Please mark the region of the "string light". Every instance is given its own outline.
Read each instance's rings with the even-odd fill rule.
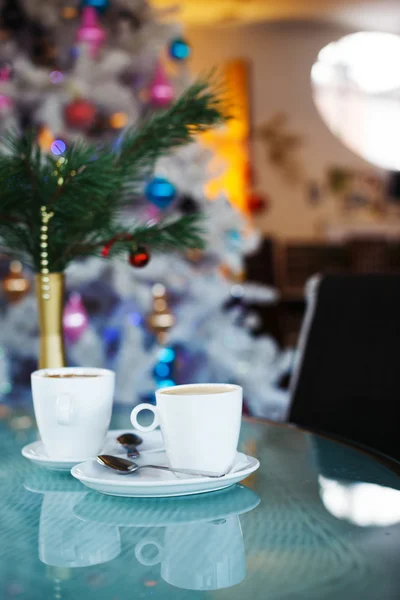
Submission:
[[[61,83],[64,79],[64,76],[62,72],[58,71],[52,71],[49,76],[52,83],[56,85]]]
[[[115,129],[121,129],[125,127],[128,123],[128,116],[126,113],[122,112],[118,112],[111,115],[109,122],[110,122],[110,126]]]
[[[51,148],[52,145],[54,141],[54,137],[51,130],[47,127],[42,127],[38,135],[38,142],[40,147],[43,151],[48,152]]]
[[[57,139],[52,143],[50,148],[52,153],[55,155],[59,155],[66,151],[66,145],[64,141],[62,140]]]

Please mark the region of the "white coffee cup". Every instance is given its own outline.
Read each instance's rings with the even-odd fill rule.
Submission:
[[[241,423],[242,407],[242,388],[236,385],[226,384],[190,384],[161,389],[156,392],[157,405],[141,404],[134,408],[131,414],[131,422],[136,429],[143,432],[151,431],[160,425],[169,462],[172,467],[226,474],[232,466],[236,455]],[[137,419],[138,414],[144,410],[148,410],[154,413],[154,419],[150,426],[142,426]]]
[[[51,458],[60,458],[83,459],[95,456],[101,451],[111,419],[115,380],[114,372],[104,369],[71,367],[73,368],[45,369],[34,372],[31,376],[32,391],[35,414],[41,438],[47,453]]]

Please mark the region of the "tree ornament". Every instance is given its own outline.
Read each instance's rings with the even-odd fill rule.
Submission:
[[[0,90],[0,114],[5,112],[9,110],[14,105],[14,101],[12,97],[11,97],[6,94],[2,94]],[[6,64],[0,67],[0,89],[1,91],[2,83],[6,84],[10,82],[11,78],[12,70],[10,65]]]
[[[76,35],[76,41],[87,45],[90,55],[93,59],[97,58],[99,51],[107,38],[107,34],[104,28],[100,26],[96,9],[92,6],[86,6],[82,12],[82,21]]]
[[[152,291],[153,302],[152,311],[147,320],[147,323],[150,329],[156,336],[159,343],[163,345],[166,341],[167,333],[175,323],[175,318],[168,304],[167,292],[165,286],[161,284],[157,284],[153,286]]]
[[[252,215],[256,215],[266,211],[269,206],[269,201],[268,197],[256,192],[249,193],[247,200],[247,206],[249,210]]]
[[[146,221],[156,223],[163,219],[162,218],[162,212],[158,207],[153,204],[149,203],[146,207],[146,208],[143,215]]]
[[[169,54],[172,59],[178,61],[183,61],[188,59],[191,53],[191,47],[187,41],[183,38],[175,38],[171,43],[169,47]]]
[[[195,264],[200,262],[203,258],[204,256],[204,252],[200,249],[194,249],[194,248],[188,250],[185,255],[187,259],[191,262]]]
[[[165,209],[169,207],[176,197],[177,191],[174,185],[165,178],[161,177],[154,177],[147,185],[145,189],[145,194],[148,200],[156,206],[161,209]]]
[[[150,252],[143,246],[139,246],[131,250],[132,251],[129,256],[129,260],[130,264],[136,268],[144,268],[149,262],[151,258]]]
[[[79,340],[88,327],[88,315],[79,293],[74,292],[70,296],[65,307],[63,317],[63,328],[66,340],[72,343],[79,341]]]
[[[3,291],[6,297],[11,303],[15,303],[23,299],[29,291],[31,286],[29,280],[25,277],[22,264],[18,261],[12,261],[10,265],[9,272],[3,281],[2,284]]]
[[[165,73],[160,63],[158,63],[155,72],[154,76],[150,83],[149,92],[151,104],[156,108],[165,108],[169,106],[174,99],[174,90]]]
[[[81,3],[81,7],[83,8],[88,7],[92,7],[96,9],[99,13],[103,13],[106,12],[109,7],[110,3],[109,0],[82,0]]]
[[[87,130],[91,128],[95,122],[96,118],[97,110],[94,104],[90,101],[79,98],[74,100],[67,105],[64,110],[64,115],[67,122],[70,127],[78,129]]]

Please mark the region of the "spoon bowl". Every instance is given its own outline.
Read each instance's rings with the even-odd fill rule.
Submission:
[[[120,435],[116,440],[127,450],[127,454],[129,458],[139,458],[140,454],[137,448],[138,445],[142,444],[143,441],[141,437],[135,434],[131,433],[127,433]]]
[[[128,446],[132,446],[136,447],[142,444],[143,443],[143,439],[139,436],[133,433],[124,433],[126,434],[121,434],[117,439],[118,442],[122,445],[126,447]]]

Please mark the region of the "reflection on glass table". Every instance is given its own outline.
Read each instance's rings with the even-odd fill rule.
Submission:
[[[239,516],[256,508],[260,502],[259,496],[244,486],[236,485],[229,489],[214,493],[178,498],[152,499],[127,499],[111,498],[89,493],[75,507],[75,513],[86,523],[97,523],[102,526],[106,525],[104,524],[142,529],[134,550],[137,561],[144,566],[160,565],[162,579],[173,586],[190,590],[215,590],[233,586],[239,583],[245,578],[246,572],[245,550]]]
[[[184,498],[151,499],[115,498],[88,491],[67,474],[49,472],[34,466],[20,455],[20,448],[34,439],[35,431],[14,431],[11,422],[0,421],[0,536],[7,541],[0,545],[0,600],[118,600],[129,598],[144,600],[244,600],[377,600],[398,600],[400,585],[400,525],[393,501],[400,489],[400,476],[367,455],[338,443],[290,427],[245,422],[242,427],[241,450],[260,459],[261,467],[241,485],[223,491]],[[358,516],[373,507],[362,527],[348,508],[355,498],[346,496],[346,511],[340,514],[332,509],[322,487],[332,483],[341,491],[355,493]],[[123,428],[126,423],[122,418],[113,425]]]
[[[243,581],[246,575],[246,563],[243,539],[239,516],[256,508],[260,502],[259,496],[245,487],[238,485],[220,492],[178,498],[148,499],[143,498],[131,499],[112,498],[91,492],[86,493],[78,482],[63,474],[41,471],[28,477],[25,483],[25,489],[43,495],[39,523],[39,536],[38,549],[40,561],[52,567],[64,568],[89,567],[111,561],[121,554],[120,526],[142,529],[134,546],[134,552],[137,563],[146,567],[160,565],[162,580],[173,586],[189,590],[214,590],[231,587]]]
[[[349,484],[319,476],[319,482],[321,490],[321,498],[326,509],[337,518],[345,519],[359,526],[388,526],[400,523],[400,491],[368,483],[353,483]]]
[[[101,564],[112,560],[119,555],[121,551],[120,536],[118,528],[110,525],[98,525],[90,522],[84,523],[77,518],[74,512],[75,505],[86,496],[80,485],[69,477],[58,474],[51,474],[46,481],[46,477],[38,477],[36,481],[34,477],[30,477],[25,485],[26,489],[32,492],[42,494],[42,501],[39,524],[39,539],[38,544],[39,558],[43,563],[53,567],[67,568],[86,567]]]

